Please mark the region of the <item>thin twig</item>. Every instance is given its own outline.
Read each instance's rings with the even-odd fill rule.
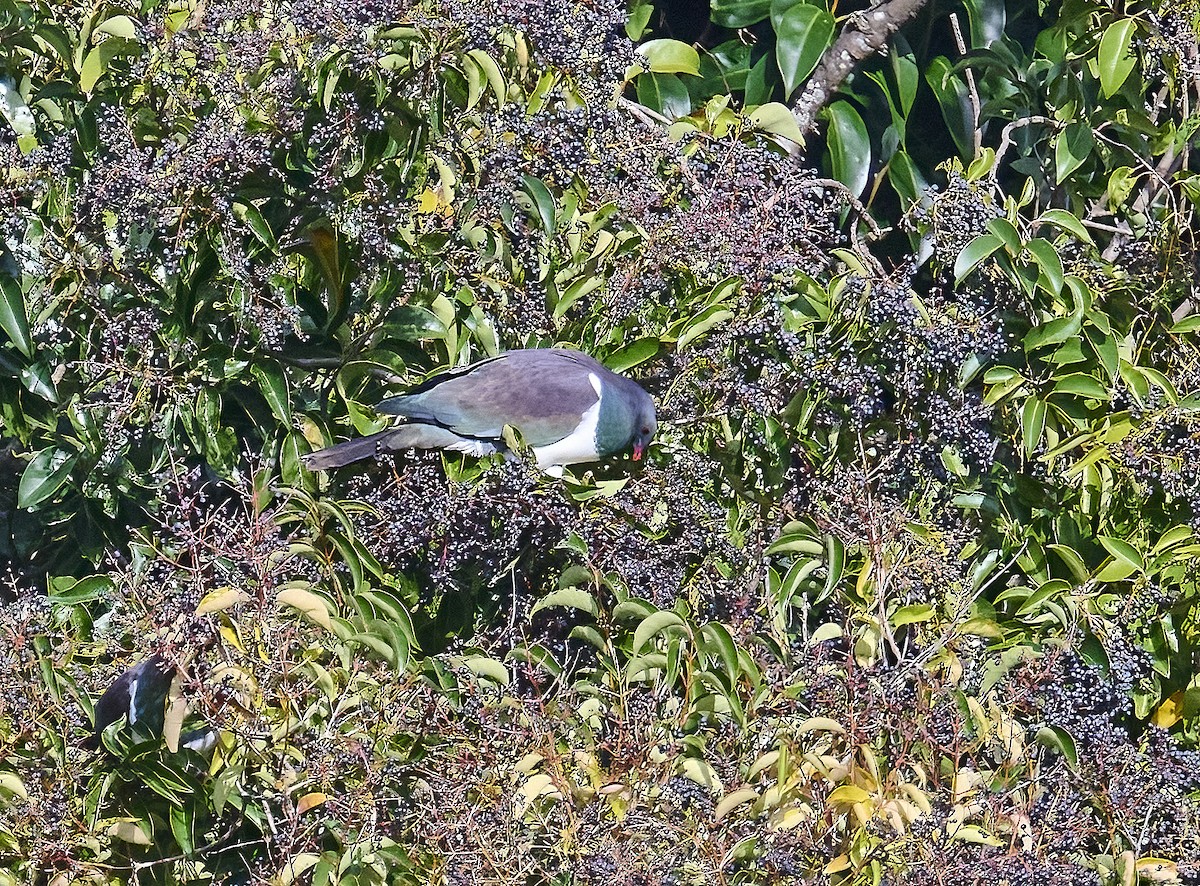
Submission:
[[[969,67],[964,69],[972,108],[974,151],[977,156],[980,152],[982,147],[982,134],[980,126],[981,104],[973,72]],[[967,49],[961,30],[958,13],[951,13],[950,20],[954,36],[960,55],[966,56]]]

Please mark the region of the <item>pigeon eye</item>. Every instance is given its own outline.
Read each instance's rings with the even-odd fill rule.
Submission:
[[[642,427],[641,429],[641,433],[644,434],[649,434],[649,428],[647,427]]]

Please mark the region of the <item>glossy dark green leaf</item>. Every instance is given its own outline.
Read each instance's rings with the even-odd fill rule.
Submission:
[[[751,107],[763,105],[771,101],[778,82],[779,75],[772,56],[768,54],[760,57],[752,66],[747,76],[745,90],[745,99],[746,105]]]
[[[1041,281],[1045,289],[1052,295],[1057,295],[1061,292],[1064,281],[1064,269],[1062,261],[1052,243],[1042,238],[1035,238],[1026,243],[1026,248],[1033,257],[1041,273]]]
[[[45,363],[40,361],[21,369],[20,374],[22,383],[27,390],[49,403],[55,404],[59,402],[58,394],[51,368]]]
[[[1023,346],[1027,353],[1045,345],[1060,343],[1078,334],[1080,330],[1082,321],[1080,315],[1075,314],[1067,317],[1056,318],[1033,328],[1026,335],[1023,341]]]
[[[865,124],[857,110],[847,101],[837,101],[824,111],[829,123],[827,138],[831,169],[836,179],[846,185],[853,194],[858,195],[862,193],[869,179],[871,159],[871,143]]]
[[[1046,421],[1047,407],[1045,401],[1031,396],[1025,403],[1022,409],[1021,417],[1023,449],[1027,458],[1033,456],[1041,442]]]
[[[290,427],[292,420],[291,405],[287,382],[281,368],[276,364],[256,364],[251,367],[251,372],[258,383],[259,388],[272,412],[282,425]]]
[[[1055,177],[1057,182],[1061,184],[1086,161],[1095,147],[1095,138],[1090,125],[1086,123],[1071,123],[1056,137],[1054,154],[1055,158]]]
[[[1036,220],[1037,224],[1045,223],[1056,227],[1070,234],[1082,242],[1093,243],[1091,235],[1081,221],[1075,216],[1063,209],[1049,209],[1040,215]]]
[[[929,184],[918,170],[916,165],[906,152],[901,150],[891,157],[888,167],[888,181],[901,199],[902,205],[906,210],[914,204],[919,203],[929,190]]]
[[[760,22],[769,16],[771,8],[771,0],[711,0],[710,7],[710,17],[713,23],[719,26],[734,29],[742,28]]]
[[[272,252],[278,252],[278,245],[276,239],[267,222],[260,212],[251,202],[235,202],[233,206],[234,212],[250,229],[256,238]]]
[[[689,90],[693,105],[700,103],[713,95],[730,94],[745,90],[750,69],[751,47],[740,40],[730,40],[702,52],[700,59],[700,78],[683,78]]]
[[[18,281],[6,273],[0,271],[0,326],[14,344],[25,356],[30,357],[33,349],[24,295]]]
[[[973,118],[968,88],[961,75],[954,73],[952,63],[942,55],[930,60],[924,77],[934,94],[948,129],[962,157],[969,158],[974,155]]]
[[[783,10],[776,19],[776,61],[783,80],[786,98],[790,98],[813,70],[832,40],[834,32],[834,18],[824,8],[806,3],[798,3]]]
[[[994,217],[989,219],[986,224],[986,229],[1001,239],[1008,254],[1014,257],[1019,254],[1022,248],[1021,237],[1012,223],[1003,217]]]
[[[531,175],[524,175],[523,180],[524,190],[532,202],[533,207],[542,224],[542,228],[548,236],[553,236],[556,231],[556,219],[557,211],[555,199],[541,179]]]
[[[636,82],[638,102],[672,120],[689,114],[692,108],[690,95],[687,87],[679,77],[673,74],[646,73],[639,76]]]
[[[916,97],[920,81],[920,71],[915,57],[911,50],[906,50],[907,44],[900,35],[895,35],[889,56],[898,94],[900,111],[907,120]]]
[[[185,802],[180,804],[172,804],[169,808],[169,817],[172,834],[184,855],[189,855],[194,851],[193,828],[193,814],[191,805]]]
[[[20,508],[33,509],[48,500],[62,487],[69,477],[77,457],[51,446],[36,454],[30,461],[23,472],[19,483],[17,502]]]
[[[1097,65],[1102,92],[1105,98],[1111,97],[1121,88],[1136,64],[1136,60],[1131,51],[1133,37],[1137,29],[1137,21],[1133,18],[1124,18],[1113,23],[1106,28],[1099,45],[1097,57]]]

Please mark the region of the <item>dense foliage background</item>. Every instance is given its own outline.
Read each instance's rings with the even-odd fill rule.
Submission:
[[[876,7],[762,0],[662,3],[148,0],[135,3],[0,0],[0,434],[0,518],[0,883],[888,884],[1200,882],[1200,685],[1196,681],[1200,481],[1200,294],[1196,288],[1200,59],[1196,5],[890,0]],[[381,427],[369,404],[433,372],[507,347],[576,346],[637,378],[657,399],[662,430],[645,466],[621,457],[553,481],[526,464],[416,453],[314,476],[298,460],[309,450]],[[88,750],[95,700],[123,671],[156,653],[177,669],[161,729],[116,723]],[[189,729],[214,729],[218,743],[203,754],[179,745]]]

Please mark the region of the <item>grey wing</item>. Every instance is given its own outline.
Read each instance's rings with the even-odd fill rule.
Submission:
[[[600,379],[590,357],[552,348],[509,352],[463,369],[436,376],[411,393],[383,401],[377,408],[380,412],[403,415],[415,420],[433,423],[468,437],[499,437],[505,424],[517,428],[528,443],[534,446],[544,446],[562,439],[575,429],[584,413],[600,399],[592,378]]]

